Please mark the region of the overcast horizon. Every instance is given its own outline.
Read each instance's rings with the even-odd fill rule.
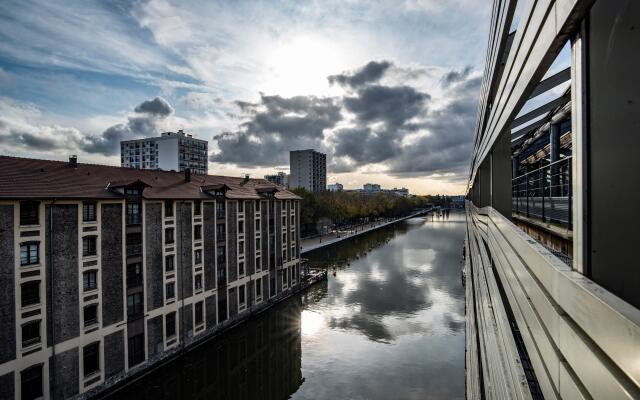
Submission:
[[[340,182],[346,188],[357,188],[370,181],[387,188],[406,187],[414,194],[461,194],[464,190],[471,151],[491,5],[469,0],[412,0],[393,2],[328,1],[307,3],[291,2],[173,2],[163,1],[118,2],[1,2],[0,14],[0,153],[4,155],[63,160],[76,153],[80,161],[120,166],[119,141],[147,137],[181,129],[209,142],[209,174],[240,176],[247,173],[254,177],[288,170],[289,150],[312,148],[328,154],[328,183]]]

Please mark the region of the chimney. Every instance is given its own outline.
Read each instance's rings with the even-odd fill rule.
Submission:
[[[73,168],[77,168],[77,156],[75,155],[70,155],[69,158],[69,164],[68,162],[69,167]]]
[[[185,182],[190,182],[191,180],[191,172],[190,168],[185,168]]]
[[[250,177],[249,174],[245,174],[245,176],[243,182],[244,183],[250,182],[249,181]]]

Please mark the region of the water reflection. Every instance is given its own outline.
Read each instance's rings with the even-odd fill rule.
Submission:
[[[246,323],[226,334],[190,351],[181,357],[114,395],[113,398],[158,399],[288,399],[302,384],[301,361],[301,338],[300,327],[302,304],[300,297],[295,298]]]
[[[452,213],[448,218],[415,219],[366,234],[335,246],[309,255],[312,265],[330,266],[329,280],[314,286],[304,293],[192,351],[114,396],[120,398],[159,399],[361,399],[464,398],[464,293],[460,277],[462,240],[464,231],[463,214]]]
[[[464,291],[460,280],[462,239],[464,230],[463,214],[453,213],[446,217],[411,220],[335,246],[329,251],[318,251],[309,255],[310,262],[315,265],[329,265],[331,272],[326,296],[319,301],[307,303],[303,312],[302,365],[305,382],[293,397],[307,399],[328,398],[381,399],[395,398],[464,398]],[[311,327],[304,326],[308,320]]]

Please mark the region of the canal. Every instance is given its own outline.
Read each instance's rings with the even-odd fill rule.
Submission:
[[[329,267],[329,278],[227,333],[204,344],[114,394],[112,398],[163,399],[417,399],[464,399],[464,292],[461,280],[461,256],[464,227],[463,213],[452,213],[446,218],[431,217],[411,219],[308,254],[310,265]]]

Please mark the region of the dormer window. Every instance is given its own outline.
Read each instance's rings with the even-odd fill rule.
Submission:
[[[140,189],[138,188],[127,188],[125,189],[125,193],[126,195],[130,195],[139,196],[140,194]]]

